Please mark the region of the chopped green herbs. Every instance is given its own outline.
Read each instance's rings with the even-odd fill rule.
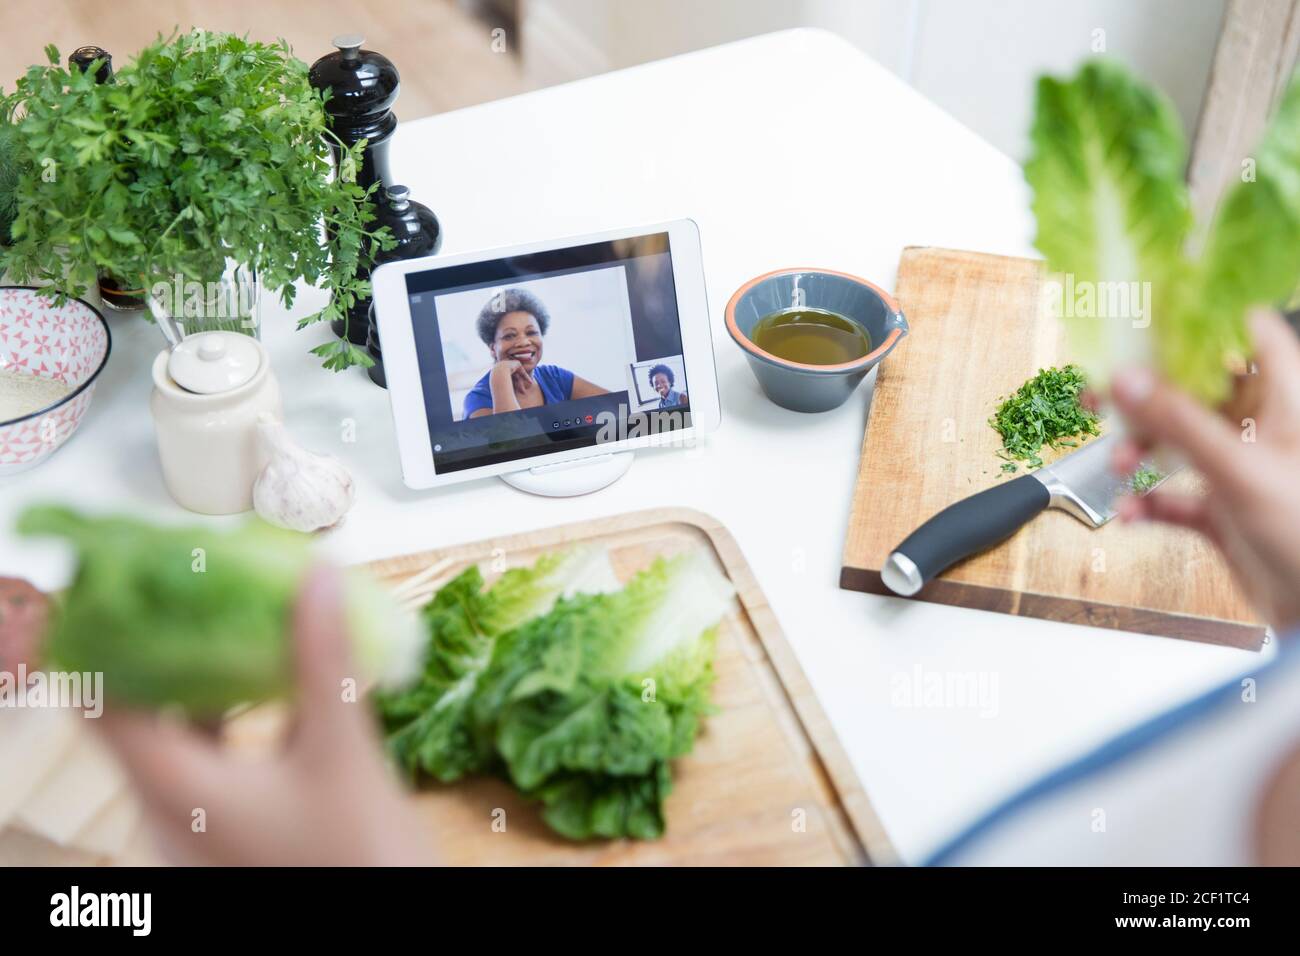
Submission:
[[[1076,439],[1099,435],[1099,418],[1081,405],[1079,397],[1087,384],[1078,366],[1068,365],[1063,368],[1040,369],[1037,375],[1019,388],[1015,394],[1003,400],[988,422],[1002,437],[1003,447],[998,454],[1007,461],[1001,471],[1008,473],[1015,471],[1015,461],[1024,461],[1030,469],[1042,466],[1041,451],[1043,447],[1077,446]]]
[[[1139,494],[1149,491],[1157,485],[1164,477],[1158,470],[1144,465],[1131,476],[1129,484],[1133,492]]]

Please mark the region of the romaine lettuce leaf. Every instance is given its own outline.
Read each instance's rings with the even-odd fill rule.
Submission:
[[[1175,111],[1167,100],[1138,83],[1112,61],[1093,59],[1070,80],[1040,77],[1031,140],[1033,149],[1024,171],[1033,191],[1033,209],[1037,222],[1036,244],[1052,271],[1062,274],[1063,301],[1055,303],[1067,325],[1073,360],[1082,365],[1095,385],[1105,387],[1111,367],[1153,361],[1152,316],[1139,314],[1144,301],[1153,312],[1163,306],[1163,294],[1177,278],[1181,250],[1192,224],[1183,177],[1187,151]],[[1117,293],[1127,297],[1127,308],[1110,309]],[[1139,298],[1149,289],[1150,299]]]
[[[604,550],[593,547],[579,547],[543,555],[530,567],[513,568],[504,572],[491,588],[491,599],[484,607],[483,627],[490,634],[501,634],[533,618],[547,613],[558,598],[584,593],[590,594],[617,591],[620,585]]]
[[[497,637],[550,610],[559,598],[583,592],[614,590],[619,586],[605,552],[594,548],[577,548],[545,555],[531,567],[508,569],[486,593],[483,589],[484,579],[475,565],[441,588],[423,612],[429,635],[422,676],[411,688],[375,695],[375,703],[386,728],[390,752],[408,772],[422,771],[445,783],[487,767],[493,758],[490,742],[477,739],[469,710],[481,675],[490,662]]]
[[[623,777],[595,774],[557,776],[533,793],[543,803],[542,818],[553,830],[572,840],[629,838],[638,839],[658,839],[666,830],[663,804],[672,789],[671,774],[667,761],[658,761],[649,772],[637,776]]]
[[[1036,244],[1063,288],[1077,291],[1056,298],[1068,331],[1072,359],[1084,367],[1092,384],[1104,390],[1114,369],[1131,364],[1154,364],[1166,377],[1208,404],[1223,400],[1231,387],[1230,362],[1250,351],[1244,316],[1251,305],[1280,305],[1300,282],[1300,78],[1293,83],[1254,156],[1254,174],[1230,188],[1196,258],[1186,248],[1193,229],[1184,177],[1186,154],[1178,119],[1169,103],[1111,60],[1092,59],[1070,79],[1040,78],[1026,176],[1032,190],[1037,226]],[[1114,315],[1116,302],[1129,306]]]
[[[731,586],[704,555],[694,551],[670,560],[660,559],[618,593],[580,597],[559,603],[551,614],[501,638],[475,704],[478,726],[493,729],[492,739],[512,781],[519,789],[543,799],[547,822],[562,822],[566,836],[658,836],[662,831],[662,810],[644,805],[649,796],[660,802],[670,788],[666,762],[691,750],[702,716],[708,712],[716,629],[732,595]]]
[[[45,648],[53,665],[67,671],[103,672],[107,696],[137,706],[156,707],[175,703],[196,716],[215,716],[236,704],[284,696],[292,692],[292,648],[286,631],[303,577],[313,560],[309,538],[255,521],[225,532],[204,527],[159,527],[126,517],[91,517],[61,506],[33,506],[20,516],[17,527],[21,534],[63,537],[77,552],[76,576],[60,601]],[[344,603],[360,678],[397,684],[416,676],[423,640],[418,623],[359,571],[346,576]]]
[[[374,695],[374,702],[388,733],[388,748],[400,765],[410,772],[421,770],[442,781],[451,781],[481,768],[491,755],[476,747],[467,714],[480,674],[490,660],[494,638],[482,629],[487,595],[482,592],[483,580],[477,566],[473,566],[442,587],[423,614],[430,635],[421,678],[408,689]]]
[[[690,553],[657,562],[619,590],[552,597],[550,607],[525,621],[497,607],[495,620],[511,627],[488,635],[483,608],[499,600],[514,606],[545,607],[547,600],[517,599],[546,573],[547,561],[480,594],[477,575],[454,582],[437,595],[430,616],[434,635],[424,682],[382,709],[390,726],[390,746],[406,766],[421,769],[444,781],[472,771],[498,771],[524,793],[542,802],[544,819],[558,832],[573,839],[627,836],[650,839],[663,833],[662,801],[671,787],[669,761],[690,751],[709,703],[717,622],[725,615],[733,592],[729,583],[705,555]]]
[[[1249,338],[1244,319],[1251,306],[1284,304],[1295,291],[1300,278],[1300,76],[1288,90],[1261,143],[1247,159],[1239,180],[1228,190],[1220,204],[1205,247],[1195,298],[1187,304],[1197,321],[1193,327],[1206,336],[1213,335],[1219,351],[1246,356],[1249,352]],[[1165,363],[1173,367],[1195,362],[1197,342],[1173,342]],[[1213,368],[1194,371],[1197,376],[1213,374]]]

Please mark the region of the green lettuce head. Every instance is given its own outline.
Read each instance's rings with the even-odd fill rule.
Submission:
[[[158,527],[127,517],[90,517],[60,506],[36,506],[21,514],[17,527],[21,534],[61,537],[70,543],[78,554],[74,580],[63,596],[47,637],[46,654],[52,666],[69,671],[103,673],[107,697],[139,708],[178,705],[193,716],[216,716],[234,705],[286,696],[294,682],[290,623],[301,583],[314,559],[308,538],[255,521],[233,530]],[[403,615],[379,586],[358,571],[345,576],[344,606],[360,683],[398,684],[416,675],[425,639],[413,616]]]

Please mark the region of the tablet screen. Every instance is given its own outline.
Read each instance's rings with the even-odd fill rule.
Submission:
[[[423,271],[405,277],[435,468],[440,474],[690,427],[690,406],[668,233],[659,233]]]

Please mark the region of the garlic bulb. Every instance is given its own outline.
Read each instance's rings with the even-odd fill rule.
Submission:
[[[311,532],[331,527],[339,523],[351,507],[354,497],[354,481],[343,465],[333,458],[309,452],[294,441],[282,423],[264,412],[258,419],[258,433],[268,462],[253,486],[253,502],[256,513],[269,523],[300,532]]]

